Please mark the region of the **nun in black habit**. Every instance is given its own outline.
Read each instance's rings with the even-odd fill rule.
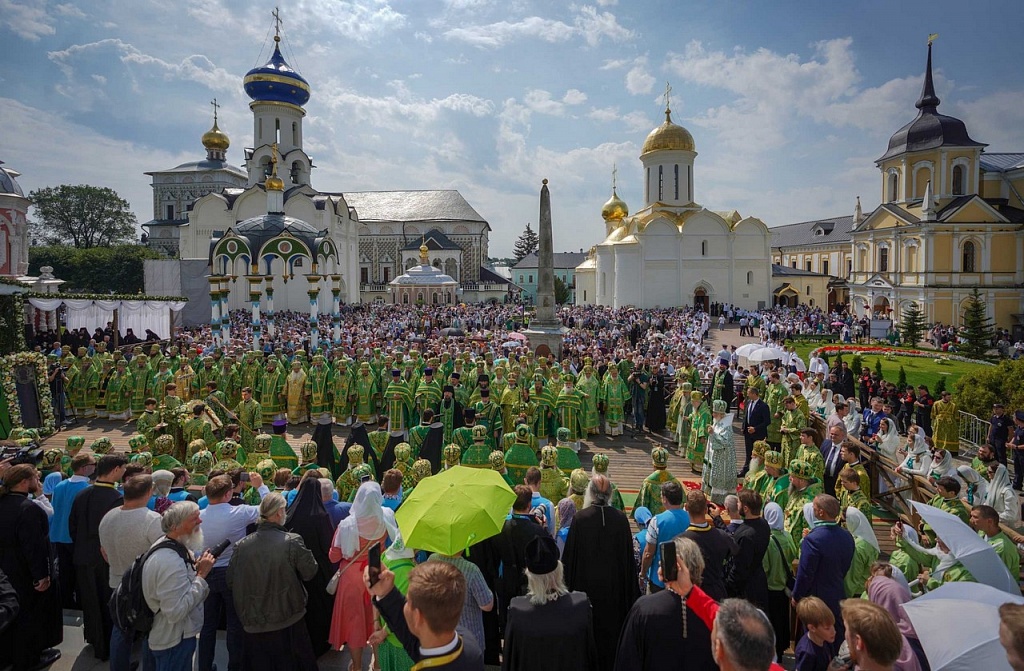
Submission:
[[[347,440],[341,452],[338,462],[338,468],[340,473],[344,473],[347,469],[349,464],[348,451],[352,445],[357,444],[364,448],[364,458],[374,472],[377,473],[378,460],[374,451],[371,446],[365,424],[362,422],[357,421],[352,426]]]
[[[440,471],[442,463],[442,452],[443,446],[444,426],[440,421],[432,423],[420,449],[419,458],[428,460],[431,465],[431,471],[434,475]]]
[[[322,502],[320,482],[315,477],[303,480],[293,504],[289,507],[284,525],[287,530],[299,535],[318,563],[318,571],[311,580],[305,582],[307,601],[305,621],[315,655],[319,657],[330,649],[328,639],[334,600],[334,595],[328,594],[326,590],[328,583],[339,566],[329,561],[329,553],[333,538],[333,529],[330,518]]]
[[[312,435],[312,440],[317,444],[317,459],[316,464],[321,467],[326,468],[330,471],[332,480],[336,480],[344,470],[339,468],[336,456],[336,450],[332,439],[333,421],[330,415],[325,414],[319,419]]]

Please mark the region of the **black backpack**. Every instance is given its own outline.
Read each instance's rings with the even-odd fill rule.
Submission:
[[[165,539],[137,557],[125,572],[119,585],[114,591],[109,602],[109,609],[114,625],[125,631],[132,631],[147,633],[152,629],[155,614],[150,608],[143,593],[142,578],[144,564],[153,553],[162,549],[173,549],[187,565],[194,565],[193,559],[188,549],[174,540]]]

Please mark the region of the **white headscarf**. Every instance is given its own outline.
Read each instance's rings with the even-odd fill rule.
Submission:
[[[942,477],[947,476],[953,477],[959,480],[956,468],[953,464],[952,456],[950,450],[943,450],[943,457],[938,460],[932,459],[930,476],[936,480]]]
[[[980,502],[986,500],[988,488],[988,482],[981,476],[979,472],[969,465],[962,465],[957,468],[957,472],[968,488],[973,487],[975,488],[973,503],[975,506]]]
[[[764,519],[772,530],[776,530],[780,531],[784,530],[784,514],[783,510],[779,504],[773,501],[765,505],[763,512]]]
[[[819,521],[813,511],[813,503],[808,502],[803,506],[803,515],[809,528],[814,529]]]
[[[899,435],[895,423],[892,418],[882,418],[888,428],[885,433],[879,432],[880,440],[878,447],[883,455],[896,462],[899,445]]]
[[[914,441],[910,448],[910,456],[917,456],[928,453],[929,449],[925,437],[923,430],[919,428],[917,432],[914,435]]]
[[[846,508],[846,523],[848,531],[856,538],[860,538],[875,548],[876,551],[880,551],[880,547],[869,520],[860,510],[853,506]]]
[[[1003,465],[999,464],[989,483],[984,504],[994,507],[998,510],[1002,510],[1002,506],[1003,492],[1008,489],[1012,490],[1007,468]]]
[[[339,524],[334,540],[334,545],[340,548],[344,557],[348,559],[354,556],[359,550],[361,539],[376,540],[385,536],[387,529],[382,505],[383,497],[379,483],[370,481],[362,484],[357,491],[349,516],[343,520]]]
[[[822,413],[826,418],[831,416],[835,412],[834,395],[832,390],[826,388],[822,392],[822,403],[818,406],[822,409]]]

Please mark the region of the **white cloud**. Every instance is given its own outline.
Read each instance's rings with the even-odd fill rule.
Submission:
[[[655,124],[645,113],[638,111],[626,113],[622,118],[629,130],[634,132],[647,131],[653,128]]]
[[[56,30],[52,24],[52,19],[47,10],[45,0],[25,0],[19,3],[12,0],[0,0],[0,13],[8,28],[24,39],[30,41],[38,41],[41,37],[55,34]]]
[[[93,80],[102,85],[104,85],[107,83],[107,79],[105,76],[97,74],[92,74],[91,77]]]
[[[617,120],[619,117],[618,107],[606,107],[604,108],[592,108],[590,112],[587,114],[588,118],[601,122],[607,122]]]
[[[597,0],[597,5],[602,6],[613,6],[618,4],[618,0]]]
[[[552,99],[551,94],[544,90],[535,89],[527,92],[524,98],[524,103],[529,110],[536,113],[554,116],[563,116],[565,112],[565,106],[562,102]]]
[[[82,19],[86,18],[86,14],[79,8],[72,4],[68,3],[69,4],[58,4],[54,8],[58,14],[65,17]]]
[[[643,58],[632,68],[628,72],[626,76],[626,87],[629,92],[634,95],[651,93],[656,79],[646,70],[646,58]]]
[[[390,33],[405,26],[407,21],[405,15],[397,11],[385,0],[301,0],[291,7],[286,17],[300,34],[305,32],[322,30],[325,26],[330,27],[335,34],[360,41],[367,41]]]
[[[604,39],[620,42],[635,38],[635,32],[622,26],[614,15],[608,12],[598,12],[595,7],[584,5],[576,9],[576,14],[571,25],[559,20],[533,16],[514,21],[505,20],[493,23],[451,28],[444,32],[446,38],[471,44],[480,48],[498,48],[520,39],[529,38],[539,39],[551,43],[565,42],[574,37],[581,37],[591,46],[596,46]]]
[[[390,87],[396,92],[392,95],[380,97],[369,96],[344,87],[336,79],[324,83],[322,102],[331,113],[343,112],[349,122],[367,122],[377,128],[404,131],[426,137],[430,136],[429,126],[438,121],[444,112],[463,114],[478,118],[489,116],[494,110],[494,105],[491,101],[466,93],[454,93],[442,98],[423,99],[412,94],[402,81],[389,82]]]
[[[634,61],[630,59],[610,59],[605,61],[603,65],[598,69],[603,70],[610,70],[619,69],[628,65]]]
[[[584,103],[588,98],[585,93],[577,89],[573,88],[574,89],[569,89],[563,97],[562,102],[568,105],[578,105]]]
[[[974,100],[953,105],[953,110],[966,124],[972,139],[989,144],[987,151],[992,152],[1020,151],[1024,146],[1024,107],[1021,103],[1024,98],[1024,90],[1008,90],[994,93]]]
[[[201,54],[191,55],[176,64],[145,53],[130,44],[114,38],[109,38],[97,42],[73,45],[64,50],[47,52],[48,57],[63,73],[70,84],[74,84],[77,60],[96,54],[102,55],[108,52],[113,52],[120,62],[127,65],[138,65],[152,68],[167,80],[194,81],[216,91],[237,92],[238,86],[238,75],[216,66],[207,56]]]

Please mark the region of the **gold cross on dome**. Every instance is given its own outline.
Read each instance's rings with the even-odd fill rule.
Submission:
[[[220,106],[215,97],[210,103],[214,109],[214,121],[216,125],[218,118],[218,109]]]
[[[666,110],[670,107],[670,95],[672,91],[672,88],[668,81],[666,82],[666,86],[664,94],[664,98]]]
[[[274,16],[275,28],[275,36],[278,37],[280,36],[280,29],[282,22],[280,15],[280,11],[278,7],[276,7],[272,13],[273,18]]]
[[[613,163],[612,177],[613,179],[613,192],[616,188],[617,184],[617,168],[616,164]]]

